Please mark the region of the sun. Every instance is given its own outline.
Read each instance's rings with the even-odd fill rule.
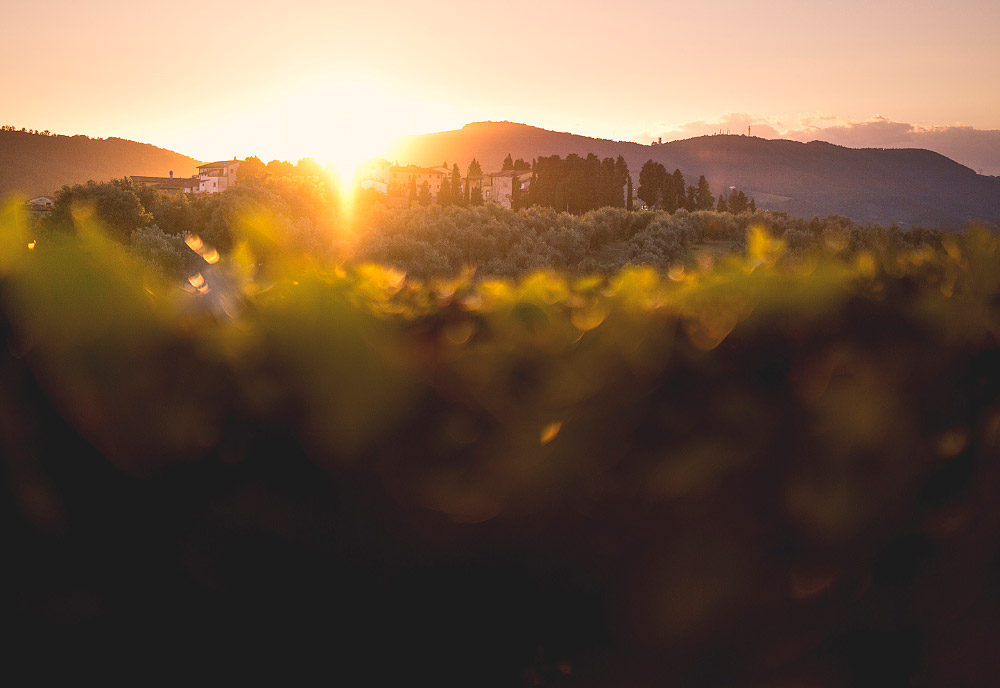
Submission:
[[[262,85],[255,104],[243,113],[242,121],[231,123],[230,130],[240,129],[247,140],[255,141],[266,154],[292,161],[309,156],[325,166],[345,194],[353,192],[358,182],[357,173],[363,163],[373,158],[388,158],[394,143],[402,136],[443,130],[454,124],[454,114],[447,104],[429,102],[411,88],[397,85],[380,76],[345,67],[336,70],[300,74],[290,78],[279,87]],[[421,161],[399,161],[404,164]]]
[[[342,187],[354,186],[358,169],[366,160],[387,155],[390,143],[399,133],[401,109],[406,109],[390,93],[374,84],[357,79],[335,81],[325,92],[329,104],[324,110],[330,114],[322,135],[316,142],[318,157],[324,160]]]
[[[316,120],[312,127],[312,146],[316,159],[325,163],[343,189],[352,189],[356,183],[357,170],[368,159],[386,156],[392,140],[399,136],[406,120],[407,100],[369,76],[361,74],[342,75],[313,84],[305,96]]]

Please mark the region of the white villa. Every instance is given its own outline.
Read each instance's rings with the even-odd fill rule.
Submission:
[[[25,204],[28,211],[33,215],[40,216],[50,212],[55,204],[55,199],[50,196],[39,196],[28,200]]]
[[[139,176],[135,175],[130,177],[131,181],[138,185],[150,187],[163,191],[173,193],[198,193],[200,181],[198,177],[180,178],[174,178],[172,170],[169,177]]]
[[[233,160],[221,161],[203,164],[198,167],[198,174],[199,184],[198,193],[216,193],[221,192],[236,183],[237,171],[241,162],[234,158]]]
[[[426,182],[432,197],[436,200],[443,184],[450,181],[450,171],[443,167],[425,168],[414,165],[402,166],[390,163],[383,159],[374,159],[363,164],[359,170],[361,188],[373,189],[386,194],[406,194],[413,183],[419,191],[422,184]]]
[[[163,191],[175,193],[220,193],[236,183],[238,169],[241,162],[235,159],[202,164],[198,168],[198,175],[187,178],[175,178],[171,170],[168,177],[139,176],[135,175],[131,176],[131,180],[135,183],[144,186],[148,186]]]
[[[514,191],[515,186],[521,194],[526,194],[530,185],[531,171],[517,170],[519,171],[504,171],[487,174],[481,177],[484,201],[491,201],[509,209],[513,206]]]
[[[428,183],[429,190],[435,202],[443,184],[450,182],[452,172],[445,166],[426,168],[413,165],[401,166],[382,159],[374,159],[363,164],[359,170],[360,184],[362,188],[375,190],[390,196],[401,196],[407,193],[412,182],[419,189],[424,182]],[[505,171],[462,178],[462,190],[480,188],[484,202],[496,203],[506,208],[512,208],[515,185],[519,191],[526,193],[530,182],[531,171]]]

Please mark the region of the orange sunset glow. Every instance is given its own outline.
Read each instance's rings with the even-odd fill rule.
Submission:
[[[220,5],[199,7],[196,17],[165,15],[152,6],[108,0],[77,5],[49,0],[40,3],[10,2],[5,15],[8,25],[30,25],[38,12],[46,12],[45,32],[17,32],[0,45],[0,104],[8,123],[56,132],[122,137],[149,142],[208,161],[256,154],[264,160],[310,157],[342,164],[348,158],[380,153],[392,137],[458,128],[470,121],[506,120],[620,141],[683,136],[684,127],[699,122],[726,127],[728,113],[749,113],[749,118],[782,133],[825,121],[864,122],[876,116],[926,127],[960,124],[980,129],[1000,129],[1000,95],[988,85],[1000,83],[1000,53],[993,35],[1000,22],[1000,5],[986,0],[962,0],[947,7],[923,0],[870,3],[854,0],[819,7],[785,0],[747,4],[726,0],[707,9],[696,4],[642,2],[623,7],[595,2],[507,2],[502,13],[450,0],[429,5],[389,1],[374,11],[359,4],[291,1],[282,6],[251,0],[237,14]]]
[[[0,605],[6,684],[77,685],[126,667],[132,684],[191,682],[380,688],[994,688],[1000,680],[1000,0],[679,1],[525,0],[146,2],[139,0],[0,0],[0,507],[4,529]]]

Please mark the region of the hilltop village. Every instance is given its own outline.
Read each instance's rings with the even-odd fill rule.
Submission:
[[[415,165],[401,165],[382,159],[372,159],[360,166],[358,176],[359,188],[381,193],[390,206],[406,206],[413,202],[444,204],[447,200],[461,198],[474,204],[485,202],[494,203],[509,209],[514,206],[519,195],[527,192],[530,185],[531,171],[528,164],[520,160],[515,170],[513,160],[502,171],[484,174],[474,160],[466,177],[461,175],[458,166],[422,167]],[[136,184],[171,193],[209,194],[222,192],[238,183],[240,166],[247,162],[235,159],[208,163],[198,166],[198,175],[185,178],[176,178],[171,171],[166,177],[133,175],[129,178]]]
[[[407,205],[414,200],[444,204],[460,198],[475,205],[484,202],[494,203],[509,209],[515,206],[519,197],[527,192],[530,186],[532,174],[529,165],[521,161],[514,162],[508,157],[503,170],[491,173],[483,173],[475,159],[470,165],[468,174],[463,178],[456,163],[450,170],[445,164],[439,167],[400,166],[383,159],[372,159],[361,167],[359,175],[361,188],[373,190],[385,195],[392,205]]]
[[[650,159],[642,166],[636,187],[624,156],[599,158],[596,154],[538,157],[530,161],[507,154],[498,171],[484,172],[476,157],[468,164],[464,177],[458,164],[429,167],[393,162],[380,158],[370,159],[357,167],[353,178],[340,190],[365,195],[370,201],[392,208],[459,205],[472,207],[490,205],[513,211],[538,206],[578,215],[601,208],[662,209],[672,213],[678,210],[713,210],[735,214],[756,211],[754,200],[732,185],[716,198],[704,174],[689,186],[678,168],[671,173],[661,164]],[[197,174],[179,178],[170,170],[166,176],[130,175],[122,181],[137,188],[153,190],[175,197],[212,197],[239,185],[256,186],[268,179],[298,178],[321,182],[326,187],[332,180],[324,167],[309,157],[294,163],[274,160],[266,164],[254,155],[241,160],[236,158],[197,165]],[[59,199],[40,195],[27,202],[29,212],[37,217],[52,214]]]
[[[168,177],[144,176],[134,175],[130,177],[133,183],[143,186],[155,188],[162,191],[181,193],[219,193],[223,191],[237,183],[237,173],[241,162],[235,158],[233,160],[219,161],[198,165],[198,174],[187,178],[175,178],[173,172],[169,172]]]

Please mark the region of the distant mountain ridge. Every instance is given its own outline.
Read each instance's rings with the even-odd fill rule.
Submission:
[[[716,195],[733,185],[756,199],[759,207],[805,216],[841,214],[859,222],[898,223],[905,227],[916,226],[959,228],[976,218],[992,224],[1000,222],[1000,178],[984,176],[938,153],[922,149],[853,149],[818,141],[808,143],[734,135],[705,136],[653,145],[592,138],[509,122],[477,122],[458,130],[406,137],[398,140],[393,153],[398,160],[423,165],[457,162],[464,169],[475,156],[485,171],[498,170],[507,154],[529,160],[542,156],[593,153],[602,158],[624,156],[636,185],[642,165],[650,159],[664,164],[669,172],[679,167],[689,185],[704,173]]]
[[[166,176],[172,170],[176,178],[196,174],[198,160],[149,144],[117,138],[98,139],[85,136],[46,135],[17,131],[0,131],[0,200],[14,192],[31,196],[50,195],[66,184],[83,183],[91,179],[101,181],[129,175]]]

